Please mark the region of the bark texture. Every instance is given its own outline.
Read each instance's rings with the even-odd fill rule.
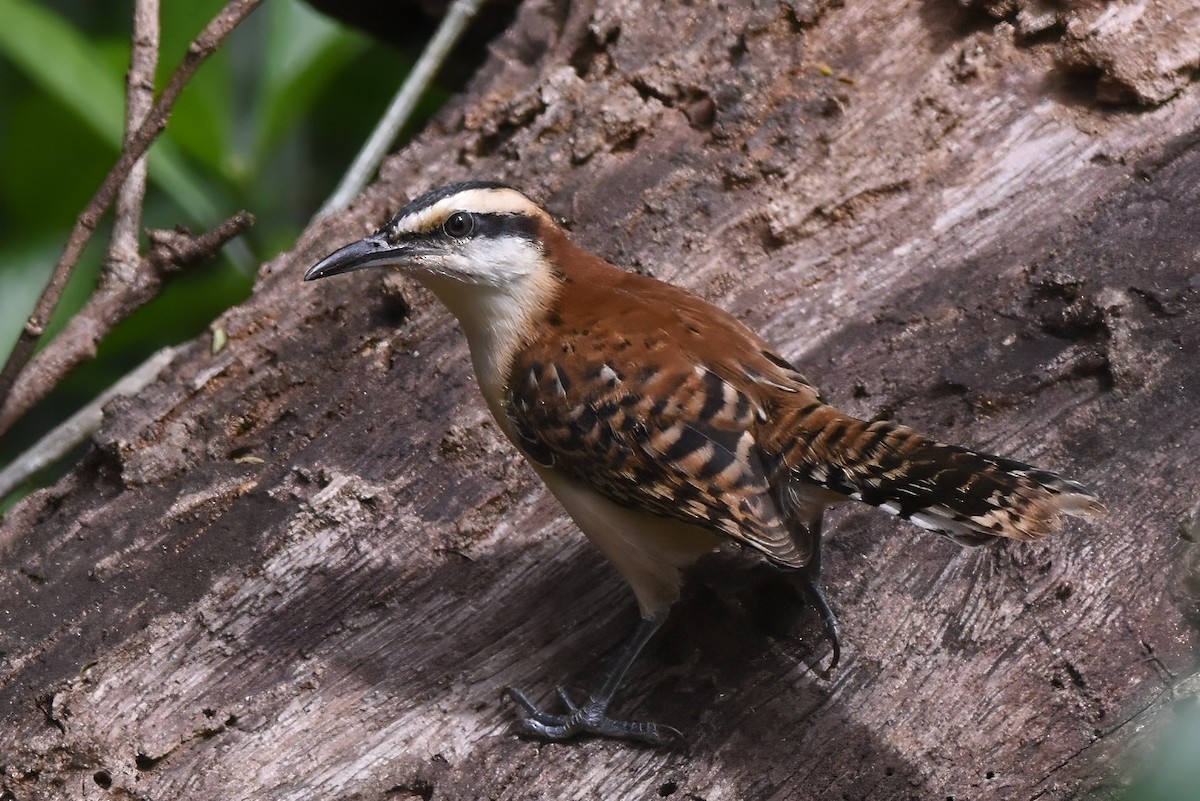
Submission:
[[[62,482],[23,501],[0,527],[0,798],[456,799],[461,798],[923,799],[1112,797],[1173,699],[1196,690],[1200,441],[1200,297],[1199,18],[1192,1],[1054,5],[1050,23],[1030,23],[1042,4],[935,1],[699,3],[527,1],[466,93],[401,154],[352,209],[310,229],[295,249],[264,266],[254,297],[225,315],[226,348],[195,341],[151,390],[113,404],[89,454]],[[701,565],[674,617],[637,666],[617,706],[684,729],[689,752],[653,751],[605,741],[550,747],[514,737],[500,688],[515,683],[548,700],[556,683],[588,687],[635,615],[630,593],[559,511],[489,420],[473,386],[462,338],[446,312],[403,279],[365,273],[305,286],[300,275],[317,257],[375,227],[408,196],[438,183],[473,177],[503,179],[544,200],[584,245],[618,263],[688,287],[741,317],[822,386],[828,398],[861,417],[889,415],[938,437],[1057,469],[1095,489],[1112,512],[1045,542],[965,550],[867,509],[846,509],[830,520],[826,580],[845,633],[843,665],[826,681],[804,666],[828,651],[810,614],[790,607],[777,582],[740,553],[718,554]]]

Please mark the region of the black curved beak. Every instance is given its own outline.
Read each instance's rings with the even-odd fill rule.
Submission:
[[[374,234],[365,238],[344,246],[326,257],[313,266],[305,273],[304,280],[309,281],[340,274],[378,266],[411,264],[414,257],[422,255],[422,250],[418,244],[409,242],[390,243],[379,234]]]

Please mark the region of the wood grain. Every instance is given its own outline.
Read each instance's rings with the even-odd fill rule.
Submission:
[[[214,356],[204,341],[188,346],[157,387],[113,404],[88,456],[61,482],[28,498],[3,521],[0,579],[0,792],[12,798],[358,798],[1049,799],[1113,795],[1174,695],[1195,691],[1197,547],[1179,538],[1199,497],[1197,281],[1200,93],[1188,82],[1157,105],[1110,106],[1096,98],[1104,72],[1064,62],[1061,30],[1023,37],[1015,21],[943,2],[731,4],[717,20],[695,4],[624,1],[566,4],[528,0],[467,92],[386,166],[383,177],[350,211],[310,228],[295,249],[265,265],[253,297],[221,318],[230,342]],[[500,688],[514,683],[547,700],[558,682],[587,687],[636,614],[628,591],[561,514],[487,418],[450,316],[402,279],[362,274],[309,286],[299,279],[315,259],[382,222],[408,195],[462,177],[506,179],[545,201],[584,247],[702,294],[754,327],[837,403],[860,417],[891,416],[940,438],[1061,470],[1096,490],[1111,512],[1099,523],[1074,523],[1050,542],[964,550],[865,508],[832,518],[826,581],[846,638],[842,666],[825,682],[804,665],[821,643],[817,624],[744,554],[725,553],[701,564],[671,622],[647,650],[617,705],[685,730],[689,752],[661,752],[601,741],[551,747],[515,738]],[[1158,36],[1137,25],[1105,46],[1153,51]],[[1075,35],[1096,10],[1075,7]]]

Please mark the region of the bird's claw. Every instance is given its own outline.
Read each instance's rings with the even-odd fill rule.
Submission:
[[[556,688],[556,693],[561,703],[570,713],[576,713],[579,709],[579,705],[574,702],[565,688],[560,686]]]
[[[680,744],[684,739],[681,732],[670,726],[648,722],[615,720],[608,717],[604,706],[593,701],[578,706],[563,688],[558,688],[557,693],[568,714],[554,714],[539,709],[522,691],[509,687],[505,692],[525,713],[518,723],[523,733],[553,742],[560,742],[582,735],[588,735],[634,741],[653,746],[660,746]]]
[[[819,566],[813,570],[801,572],[800,587],[819,616],[824,634],[832,649],[829,665],[823,668],[818,663],[809,663],[810,668],[824,679],[828,680],[839,663],[841,654],[840,629],[836,615],[831,607],[819,582]]]

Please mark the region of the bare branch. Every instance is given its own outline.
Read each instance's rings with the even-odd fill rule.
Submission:
[[[152,245],[147,261],[153,272],[162,277],[168,274],[204,261],[213,256],[230,240],[252,227],[255,222],[254,215],[242,210],[211,230],[198,236],[181,229],[171,230],[151,230],[150,235]]]
[[[0,410],[0,435],[5,432],[60,382],[64,376],[81,363],[95,356],[98,344],[115,325],[158,295],[165,278],[214,255],[228,241],[253,225],[254,217],[243,210],[206,233],[195,236],[183,230],[150,232],[151,250],[134,268],[131,282],[111,283],[100,288],[51,343],[34,358],[27,369],[22,371]]]
[[[0,375],[0,396],[6,408],[17,377],[29,361],[61,296],[71,273],[102,216],[114,202],[118,189],[136,162],[165,127],[175,102],[200,65],[213,53],[224,39],[263,0],[231,0],[191,44],[185,56],[145,121],[128,143],[121,156],[77,220],[60,258],[30,317],[26,323]]]
[[[126,147],[152,108],[160,37],[159,14],[159,0],[137,0],[134,11],[130,66],[126,82],[126,120],[125,143]],[[147,177],[146,154],[142,155],[132,167],[118,194],[112,237],[100,282],[128,283],[132,281],[139,262],[139,234]]]

